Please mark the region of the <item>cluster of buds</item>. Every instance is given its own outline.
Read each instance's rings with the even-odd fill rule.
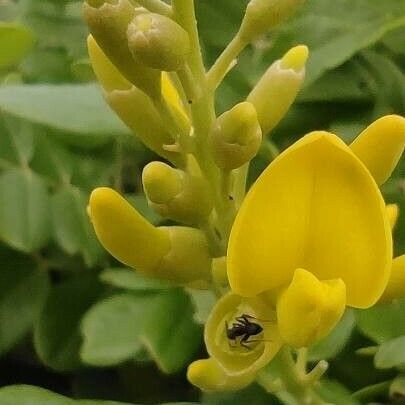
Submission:
[[[386,207],[377,186],[387,179],[401,155],[405,142],[405,119],[395,116],[385,117],[366,129],[352,145],[347,146],[335,135],[323,132],[311,133],[286,150],[265,170],[245,198],[245,183],[249,163],[257,154],[264,140],[285,115],[296,97],[304,79],[308,50],[304,45],[295,46],[269,67],[244,101],[218,116],[214,108],[216,89],[244,47],[292,15],[303,0],[250,0],[238,33],[207,73],[202,60],[192,0],[173,0],[170,6],[160,0],[85,0],[84,14],[90,30],[88,49],[93,68],[109,105],[142,142],[164,160],[149,163],[143,170],[142,182],[149,205],[162,217],[177,222],[176,226],[157,227],[148,222],[118,192],[108,188],[97,188],[91,195],[89,213],[97,235],[104,247],[119,261],[149,276],[170,280],[174,285],[212,289],[220,296],[205,326],[205,341],[210,358],[193,362],[188,369],[188,379],[203,390],[225,390],[241,388],[254,380],[261,369],[272,360],[282,346],[307,347],[327,335],[339,321],[347,305],[360,308],[370,307],[384,295],[390,298],[403,293],[405,261],[397,260],[392,278],[392,246],[390,224],[394,224],[395,208]],[[385,147],[377,147],[380,132],[385,134]]]

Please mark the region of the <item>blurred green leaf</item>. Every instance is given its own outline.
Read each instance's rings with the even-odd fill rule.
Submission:
[[[158,224],[162,221],[162,217],[156,213],[153,209],[149,207],[147,200],[144,194],[128,194],[124,196],[141,214],[143,216],[154,225]]]
[[[377,352],[374,359],[375,366],[378,368],[389,368],[398,366],[405,365],[405,335],[404,335],[382,343]]]
[[[389,391],[390,397],[394,398],[394,399],[399,396],[400,397],[404,397],[405,395],[405,374],[401,374],[395,378],[392,382],[390,386]]]
[[[16,385],[0,388],[0,405],[130,405],[130,404],[121,402],[97,400],[74,400],[39,387],[24,385]]]
[[[173,373],[179,371],[189,363],[201,344],[201,328],[194,323],[192,307],[188,296],[180,289],[174,289],[156,295],[148,305],[148,315],[144,320],[144,324],[142,332],[142,340],[153,358],[161,370],[167,373]]]
[[[143,275],[136,271],[132,269],[126,268],[111,268],[103,271],[100,275],[100,280],[105,283],[113,286],[118,288],[131,290],[136,291],[156,291],[168,289],[170,286],[170,284],[161,280],[151,278]]]
[[[52,289],[40,318],[38,322],[35,326],[34,335],[34,343],[37,354],[43,363],[55,370],[62,372],[70,371],[80,367],[81,363],[79,353],[82,339],[79,331],[81,318],[88,309],[101,294],[102,289],[95,276],[83,275],[57,285]]]
[[[3,173],[0,177],[0,237],[4,242],[13,247],[24,252],[33,252],[44,246],[48,242],[51,227],[49,215],[50,204],[47,188],[43,180],[29,169],[13,169]]]
[[[310,348],[308,355],[309,360],[313,361],[322,360],[322,359],[327,360],[334,357],[342,350],[349,339],[355,326],[355,317],[354,312],[350,309],[348,309],[338,324],[327,337],[322,340]]]
[[[402,300],[387,304],[380,304],[368,309],[356,311],[357,326],[363,334],[372,340],[378,343],[382,343],[405,334],[405,300]]]
[[[81,350],[81,358],[86,363],[95,366],[111,366],[116,365],[135,357],[136,353],[140,350],[142,344],[139,338],[141,334],[144,320],[148,315],[148,311],[147,307],[150,302],[150,297],[121,294],[106,299],[98,303],[88,311],[82,321],[81,329],[83,337],[83,344]]]
[[[0,47],[1,51],[0,56],[0,69],[3,69],[12,65],[18,64],[32,47],[34,43],[34,34],[26,27],[16,23],[0,21]]]
[[[323,379],[320,386],[317,391],[322,398],[326,401],[331,404],[338,405],[360,405],[360,403],[350,395],[352,394],[341,384],[335,381],[327,380],[328,379]]]
[[[74,186],[67,185],[54,194],[51,199],[52,213],[53,231],[55,240],[64,251],[71,255],[80,253],[83,257],[87,266],[91,267],[95,265],[102,255],[103,251],[96,237],[88,216],[86,210],[89,196]]]
[[[198,323],[204,325],[209,315],[217,300],[213,292],[209,290],[196,290],[191,288],[185,290],[189,295],[194,308],[194,320]]]
[[[129,132],[107,105],[103,99],[99,88],[95,85],[23,85],[19,86],[6,86],[0,87],[0,109],[9,114],[71,134],[63,137],[64,141],[82,146],[90,146],[103,144],[114,136],[125,135]]]
[[[49,288],[49,283],[47,273],[37,267],[34,260],[18,255],[14,252],[9,251],[5,252],[0,253],[0,355],[8,350],[22,338],[32,326],[40,313],[46,298]]]

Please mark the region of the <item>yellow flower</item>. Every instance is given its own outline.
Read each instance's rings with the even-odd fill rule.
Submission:
[[[349,147],[335,135],[325,132],[313,132],[304,137],[289,148],[270,164],[252,187],[240,209],[232,230],[228,250],[228,276],[233,292],[245,297],[253,297],[262,293],[276,298],[278,321],[281,336],[286,343],[296,347],[307,346],[324,336],[335,326],[342,314],[345,304],[359,308],[367,308],[376,303],[385,290],[391,273],[392,255],[391,227],[385,204],[378,186],[388,178],[402,153],[405,142],[405,119],[397,116],[385,116],[369,126]]]

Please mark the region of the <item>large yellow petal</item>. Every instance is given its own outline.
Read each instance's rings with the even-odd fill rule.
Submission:
[[[390,176],[402,155],[405,144],[405,118],[395,115],[388,115],[379,119],[366,128],[355,140],[350,146],[352,150],[363,162],[369,170],[379,185],[384,183]]]
[[[368,307],[376,302],[385,288],[390,272],[392,253],[391,233],[382,196],[374,180],[363,164],[339,138],[326,132],[314,132],[304,137],[281,154],[262,174],[250,190],[238,214],[231,233],[228,252],[228,273],[231,286],[235,293],[246,296],[250,296],[285,285],[291,281],[295,269],[304,268],[311,272],[319,279],[324,280],[341,278],[347,287],[347,305],[358,307]]]

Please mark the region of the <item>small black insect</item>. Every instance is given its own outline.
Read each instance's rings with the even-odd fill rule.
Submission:
[[[225,321],[226,335],[229,341],[230,347],[236,347],[238,337],[242,338],[239,341],[240,346],[244,347],[250,350],[251,348],[246,344],[256,342],[262,340],[249,340],[250,337],[260,334],[263,330],[262,326],[256,323],[251,321],[251,319],[257,319],[252,316],[243,313],[240,317],[236,317],[236,322],[232,324],[232,327],[229,327],[228,323],[229,322]],[[236,344],[234,345],[231,344],[232,340]]]

